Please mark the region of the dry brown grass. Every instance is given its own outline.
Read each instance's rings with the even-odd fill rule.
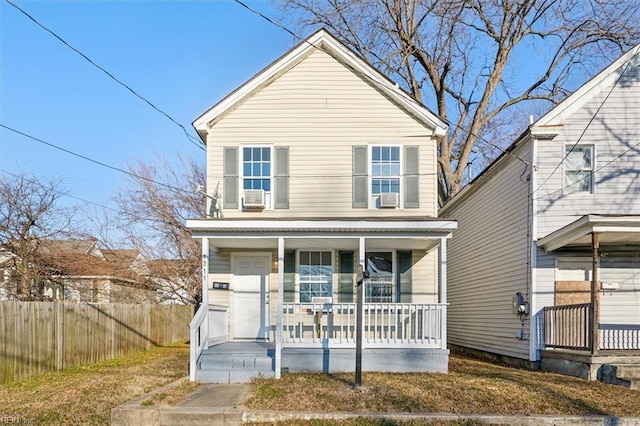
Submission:
[[[252,384],[252,390],[245,404],[250,409],[323,412],[328,411],[343,411],[361,413],[378,412],[479,414],[494,414],[511,415],[526,414],[640,416],[640,393],[621,387],[550,373],[529,371],[451,355],[449,374],[398,374],[364,373],[362,377],[363,386],[356,390],[353,386],[353,374],[287,374],[279,381],[267,379],[255,379]]]
[[[0,418],[19,419],[24,422],[29,420],[34,424],[95,424],[104,425],[110,423],[110,412],[112,408],[174,381],[188,374],[189,346],[183,343],[166,347],[161,347],[92,365],[76,367],[17,382],[13,382],[0,385]]]

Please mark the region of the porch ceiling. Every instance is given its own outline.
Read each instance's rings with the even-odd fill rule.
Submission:
[[[619,216],[609,215],[585,215],[579,219],[538,240],[538,245],[548,252],[568,247],[591,247],[591,233],[599,233],[599,244],[613,246],[617,245],[640,244],[640,216],[632,215]]]
[[[360,237],[364,237],[366,250],[391,249],[418,250],[429,250],[437,246],[441,238],[448,238],[457,225],[455,221],[418,218],[409,218],[405,220],[398,219],[344,220],[262,220],[207,219],[187,221],[187,225],[191,230],[194,237],[208,238],[210,246],[220,248],[245,249],[277,249],[278,237],[285,237],[285,247],[291,249],[313,249],[330,247],[341,250],[357,250]]]

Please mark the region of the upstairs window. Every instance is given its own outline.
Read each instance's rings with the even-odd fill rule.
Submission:
[[[581,193],[593,193],[594,152],[594,145],[577,145],[575,146],[565,146],[564,174],[564,194]]]
[[[400,193],[401,166],[400,159],[400,146],[372,146],[371,151],[371,194],[375,196],[385,193]]]
[[[244,147],[242,150],[243,190],[264,190],[266,193],[271,191],[271,147]]]

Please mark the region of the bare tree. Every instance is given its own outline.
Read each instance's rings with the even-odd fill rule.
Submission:
[[[574,0],[282,0],[285,12],[291,12],[304,27],[326,27],[345,43],[386,74],[395,77],[414,98],[432,108],[450,124],[450,132],[439,143],[439,201],[441,205],[461,190],[465,170],[473,161],[485,157],[491,160],[496,154],[486,150],[506,146],[518,130],[513,124],[517,113],[522,113],[524,103],[546,102],[545,109],[569,94],[574,75],[589,76],[604,63],[628,48],[639,37],[639,1]]]
[[[161,290],[186,303],[196,303],[200,296],[201,277],[200,279],[201,252],[200,243],[192,237],[185,225],[186,218],[205,217],[205,204],[202,195],[195,189],[205,183],[204,169],[194,159],[187,159],[177,156],[177,162],[172,163],[165,158],[157,157],[154,165],[141,161],[131,164],[128,169],[132,176],[130,186],[120,191],[115,198],[120,217],[120,230],[127,240],[147,258],[156,261],[150,263],[150,273]]]
[[[40,248],[43,241],[72,235],[72,221],[76,210],[71,207],[62,207],[59,202],[64,193],[59,180],[44,181],[33,177],[4,173],[0,182],[0,260],[7,270],[11,271],[11,281],[16,283],[15,288],[8,282],[5,291],[9,297],[21,300],[34,300],[41,297],[37,285],[48,279],[52,272],[43,258]]]

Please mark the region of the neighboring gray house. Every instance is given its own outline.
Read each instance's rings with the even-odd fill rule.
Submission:
[[[640,357],[612,358],[612,349],[619,355],[637,355],[640,346],[640,44],[621,57],[536,122],[490,166],[441,209],[440,216],[457,219],[459,227],[449,246],[448,278],[449,282],[448,336],[450,345],[484,352],[508,360],[516,360],[549,370],[566,371],[592,380],[605,373],[600,367],[607,363],[640,361]]]
[[[355,371],[356,270],[363,265],[372,275],[364,284],[364,310],[363,371],[448,371],[448,352],[446,338],[446,242],[457,225],[453,221],[437,219],[437,180],[436,143],[448,130],[441,120],[323,30],[319,31],[280,58],[203,114],[193,124],[207,146],[207,189],[210,217],[187,220],[187,225],[204,246],[203,303],[192,323],[191,379],[213,382],[243,381],[258,374],[279,377],[281,371]]]

